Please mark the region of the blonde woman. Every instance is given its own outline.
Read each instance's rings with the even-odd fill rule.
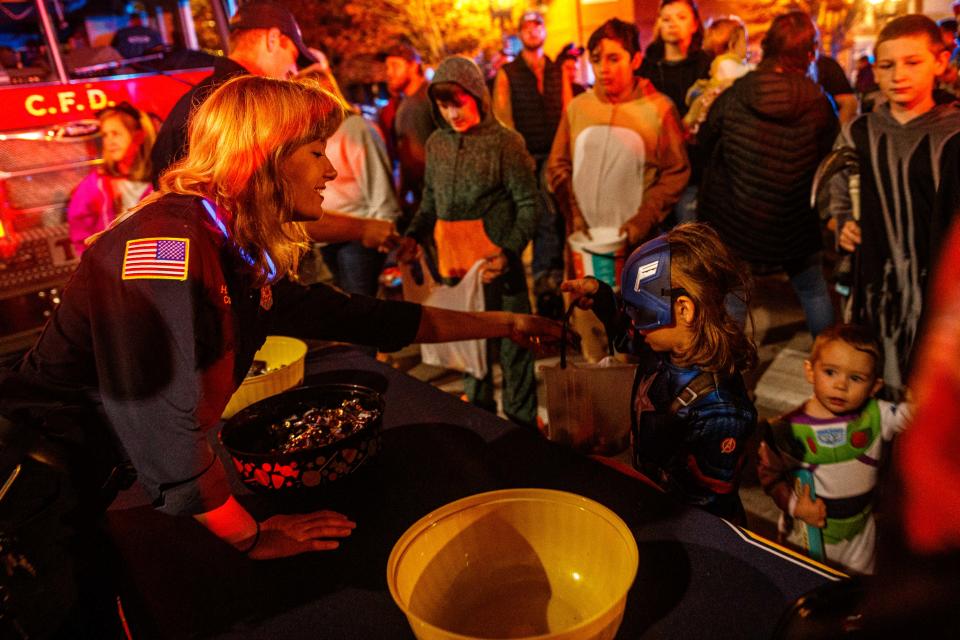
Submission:
[[[198,108],[189,125],[190,154],[164,174],[158,191],[96,238],[86,251],[54,317],[33,349],[11,372],[0,371],[0,421],[42,435],[55,424],[61,442],[81,442],[96,446],[79,449],[83,464],[72,477],[82,493],[105,505],[123,462],[130,462],[157,508],[169,514],[193,517],[225,542],[259,560],[333,548],[356,526],[346,516],[327,511],[255,521],[229,493],[224,471],[210,447],[207,436],[268,333],[351,341],[393,350],[408,343],[508,336],[527,346],[541,337],[559,337],[557,324],[533,316],[504,313],[460,313],[349,295],[322,285],[303,287],[286,276],[295,270],[307,236],[298,222],[321,219],[324,188],[337,175],[326,153],[326,141],[342,122],[343,108],[332,95],[313,84],[246,76],[225,83]]]
[[[150,155],[156,136],[156,126],[150,115],[135,108],[128,103],[124,102],[97,113],[103,140],[103,165],[91,171],[77,187],[70,199],[67,214],[70,239],[78,256],[86,249],[85,239],[105,229],[119,215],[136,204],[152,190],[149,181],[151,173]]]

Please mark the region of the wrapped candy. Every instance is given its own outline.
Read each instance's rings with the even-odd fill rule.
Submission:
[[[322,447],[352,435],[374,420],[379,417],[379,410],[365,408],[358,398],[346,398],[336,407],[312,407],[300,414],[293,414],[282,421],[271,425],[269,431],[276,444],[271,451],[279,453],[288,453],[305,449]]]

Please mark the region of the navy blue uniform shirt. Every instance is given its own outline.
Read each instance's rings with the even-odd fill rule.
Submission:
[[[79,447],[96,447],[102,456],[104,442],[113,442],[117,458],[130,460],[157,508],[172,514],[198,514],[221,505],[229,494],[224,472],[206,438],[269,333],[371,344],[385,351],[395,350],[413,341],[420,323],[420,306],[349,295],[324,285],[302,286],[284,277],[262,290],[252,286],[252,273],[230,239],[223,235],[197,196],[166,195],[107,232],[86,253],[63,294],[62,301],[39,339],[14,372],[0,372],[0,414]]]

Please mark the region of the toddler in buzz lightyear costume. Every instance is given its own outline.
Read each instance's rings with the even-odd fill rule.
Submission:
[[[880,375],[883,359],[879,344],[868,329],[854,325],[837,325],[820,333],[815,340],[810,359],[805,361],[806,378],[813,386],[814,395],[800,407],[768,425],[759,449],[758,473],[762,485],[783,512],[780,523],[781,533],[790,529],[791,518],[821,529],[826,559],[854,573],[873,574],[875,558],[876,527],[873,509],[881,455],[886,442],[905,429],[913,414],[908,403],[895,404],[872,397],[884,386]],[[794,491],[790,471],[805,468],[813,477],[813,498],[809,485]]]

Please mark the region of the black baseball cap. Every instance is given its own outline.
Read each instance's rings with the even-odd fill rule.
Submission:
[[[276,28],[293,42],[297,49],[299,54],[297,62],[298,67],[305,67],[318,62],[303,42],[301,32],[296,20],[292,13],[283,6],[269,2],[259,1],[242,5],[238,8],[237,12],[230,20],[230,30],[247,29],[265,29]]]
[[[564,46],[560,53],[557,56],[557,62],[567,59],[577,60],[584,52],[584,48],[577,46],[571,42]]]

